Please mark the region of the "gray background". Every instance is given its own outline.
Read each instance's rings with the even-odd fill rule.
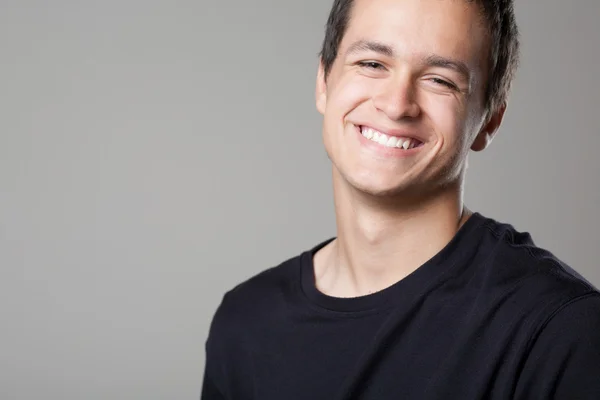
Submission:
[[[163,1],[119,0],[89,2],[2,0],[0,4],[0,389],[0,399],[193,399],[199,396],[204,360],[204,348],[210,320],[224,292],[239,282],[335,234],[329,164],[320,141],[320,116],[315,109],[313,92],[317,58],[330,1]],[[523,60],[504,125],[490,149],[471,157],[466,198],[469,207],[531,233],[539,246],[548,248],[595,284],[600,285],[598,225],[600,198],[599,124],[600,4],[597,0],[518,1],[517,10],[523,40]]]

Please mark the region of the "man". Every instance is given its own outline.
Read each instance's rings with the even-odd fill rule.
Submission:
[[[227,293],[214,317],[206,347],[207,357],[202,399],[315,400],[380,399],[600,399],[600,292],[549,252],[535,246],[528,235],[464,207],[462,197],[468,150],[481,151],[488,145],[503,120],[508,92],[518,59],[518,34],[511,0],[336,0],[329,18],[317,77],[316,106],[323,115],[323,140],[332,164],[338,236],[250,279]]]

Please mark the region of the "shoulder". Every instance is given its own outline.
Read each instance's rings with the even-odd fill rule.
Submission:
[[[301,276],[303,268],[312,262],[312,255],[316,249],[324,244],[320,243],[311,249],[305,251],[282,262],[278,265],[264,270],[235,286],[225,294],[214,315],[211,327],[211,334],[227,331],[231,332],[264,328],[266,324],[276,323],[277,320],[288,315],[291,307],[296,307],[301,297]]]
[[[212,318],[206,342],[206,360],[220,360],[219,363],[229,363],[234,365],[237,358],[243,355],[246,342],[253,342],[265,329],[266,320],[270,324],[273,318],[278,318],[272,310],[278,307],[278,299],[282,294],[290,291],[293,284],[293,277],[300,266],[301,255],[289,259],[274,267],[269,268],[240,283],[225,293]]]
[[[537,246],[528,232],[515,229],[511,224],[499,222],[490,218],[485,218],[483,225],[485,232],[482,239],[482,246],[485,250],[488,263],[494,265],[496,272],[510,276],[511,274],[518,279],[525,279],[529,277],[538,277],[548,283],[555,283],[566,288],[571,288],[577,291],[598,291],[591,283],[573,268],[553,254],[550,250]]]
[[[259,313],[273,306],[277,303],[277,299],[295,290],[297,283],[295,278],[299,277],[302,259],[304,256],[304,252],[287,260],[276,266],[268,268],[240,283],[225,293],[215,315],[215,320],[226,321],[237,321],[241,319],[246,319],[254,317]]]
[[[542,321],[557,313],[559,309],[588,296],[594,297],[600,294],[597,289],[587,279],[548,250],[537,246],[529,233],[516,230],[512,225],[485,218],[482,228],[480,260],[482,265],[476,266],[481,269],[483,289],[488,290],[496,299],[500,298],[507,299],[517,307],[535,314]]]

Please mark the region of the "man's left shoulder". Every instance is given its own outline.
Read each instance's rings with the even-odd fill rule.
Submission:
[[[517,230],[511,225],[488,219],[487,225],[490,236],[484,249],[490,254],[485,265],[486,283],[487,288],[497,296],[503,296],[510,292],[513,301],[520,306],[527,307],[532,307],[538,310],[542,308],[551,313],[570,302],[583,297],[600,295],[598,289],[577,270],[556,256],[550,251],[536,245],[528,232],[522,232]]]
[[[529,268],[530,268],[531,279],[527,282],[527,286],[539,286],[541,290],[548,290],[557,294],[561,294],[569,300],[583,296],[591,295],[600,293],[596,287],[573,267],[563,261],[547,250],[534,245],[527,248]]]

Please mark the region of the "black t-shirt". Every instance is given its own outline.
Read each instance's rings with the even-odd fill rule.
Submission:
[[[213,319],[206,347],[206,365],[201,399],[205,400],[230,399],[241,400],[458,399],[462,400],[479,399],[600,399],[600,293],[588,282],[549,252],[534,245],[529,234],[516,231],[513,227],[474,213],[445,248],[407,277],[380,292],[356,298],[334,298],[321,293],[315,286],[313,255],[331,239],[244,282],[226,294]]]

